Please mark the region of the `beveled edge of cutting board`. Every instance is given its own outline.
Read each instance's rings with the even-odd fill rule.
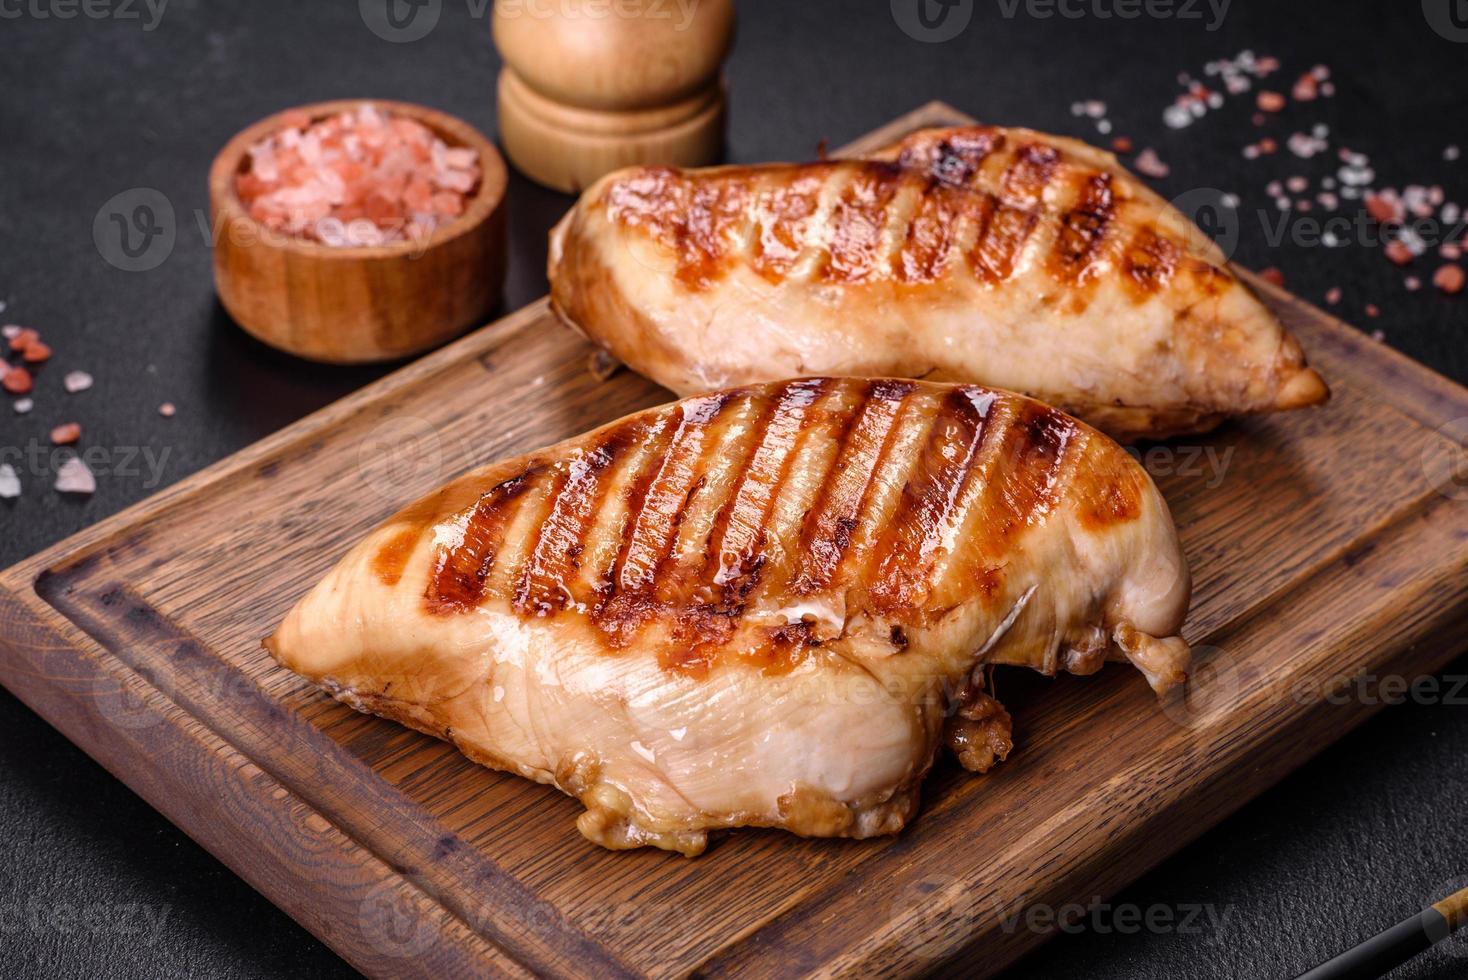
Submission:
[[[405,964],[336,927],[344,913],[330,911],[342,898],[340,881],[328,887],[323,876],[301,881],[288,844],[316,855],[336,849],[331,858],[347,880],[358,879],[369,898],[385,884],[401,885],[403,874],[309,808],[132,670],[103,662],[110,653],[69,621],[47,623],[42,617],[55,608],[35,592],[36,581],[48,570],[104,554],[110,535],[157,519],[284,448],[307,441],[343,417],[482,351],[498,335],[545,315],[542,300],[452,344],[149,498],[0,573],[0,647],[22,656],[30,672],[7,673],[6,682],[23,699],[229,866],[355,965],[367,970],[401,972]],[[1351,356],[1371,359],[1388,376],[1400,377],[1393,404],[1430,429],[1468,413],[1468,391],[1312,307],[1310,315],[1330,326],[1329,341]],[[139,707],[171,735],[163,746],[137,746],[95,709],[99,680],[109,685],[121,682],[149,699]],[[867,146],[889,141],[919,126],[963,121],[964,116],[942,103],[931,103],[862,139]],[[463,967],[517,971],[517,965],[470,933],[446,956],[464,955],[458,963],[419,964],[426,970]],[[197,785],[189,776],[206,766],[225,787],[239,787],[227,813],[200,810],[189,794]],[[742,943],[716,956],[710,967],[735,969],[750,950]],[[1251,285],[1279,302],[1309,306],[1287,293],[1244,273]],[[448,932],[464,932],[431,896],[421,896]],[[842,968],[895,964],[878,955],[847,961]],[[270,795],[244,789],[249,782],[272,786]],[[1445,611],[1441,623],[1457,622],[1462,610]],[[761,932],[771,940],[781,931],[766,923]],[[262,840],[259,827],[273,827],[276,833]],[[259,861],[240,859],[253,850]]]

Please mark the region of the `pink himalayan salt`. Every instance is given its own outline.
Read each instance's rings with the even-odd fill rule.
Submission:
[[[288,114],[281,130],[249,149],[249,167],[236,177],[236,193],[253,218],[270,229],[340,247],[367,246],[428,237],[438,226],[461,215],[480,181],[477,149],[449,146],[429,128],[413,119],[385,114],[369,103],[313,123],[302,113]]]
[[[58,470],[55,485],[56,491],[64,493],[90,494],[95,492],[97,484],[94,474],[80,458],[73,456],[65,461]]]

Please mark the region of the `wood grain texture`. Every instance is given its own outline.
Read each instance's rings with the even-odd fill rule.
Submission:
[[[1026,910],[1107,896],[1159,862],[1369,715],[1382,678],[1434,671],[1468,644],[1468,482],[1463,471],[1468,393],[1279,290],[1252,280],[1330,381],[1337,397],[1321,410],[1247,420],[1195,441],[1142,452],[1174,510],[1198,587],[1185,635],[1199,647],[1199,667],[1187,699],[1160,707],[1131,670],[1049,681],[1016,670],[999,673],[998,694],[1015,715],[1016,751],[987,777],[939,764],[925,789],[922,813],[900,837],[863,841],[805,840],[770,830],[732,833],[695,861],[659,852],[603,852],[574,832],[578,804],[552,790],[472,765],[446,745],[344,707],[273,664],[258,641],[359,536],[406,503],[469,467],[550,443],[669,397],[629,371],[600,382],[586,370],[589,349],[535,304],[430,356],[0,575],[0,681],[354,965],[372,976],[500,974],[688,975],[993,973],[1049,934],[1026,926]],[[962,116],[935,103],[860,141],[853,152]]]

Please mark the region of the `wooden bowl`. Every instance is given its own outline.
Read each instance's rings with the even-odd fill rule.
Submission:
[[[327,101],[292,110],[320,119],[369,102],[384,113],[416,119],[453,146],[477,149],[482,174],[479,188],[461,216],[437,228],[427,240],[410,240],[369,247],[334,247],[265,228],[248,214],[235,191],[235,178],[246,164],[249,148],[283,127],[284,112],[265,119],[238,133],[215,158],[209,177],[216,287],[224,307],[245,330],[269,345],[308,359],[333,363],[364,363],[401,358],[434,347],[485,321],[502,293],[506,265],[505,166],[494,145],[471,126],[449,115],[416,105],[375,99]]]

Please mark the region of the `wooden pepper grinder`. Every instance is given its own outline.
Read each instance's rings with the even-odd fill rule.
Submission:
[[[533,180],[563,192],[578,192],[611,170],[639,164],[704,165],[717,161],[723,150],[725,89],[721,66],[732,42],[734,22],[733,0],[563,0],[497,0],[493,18],[494,39],[505,64],[498,82],[498,110],[502,144],[512,163]]]

